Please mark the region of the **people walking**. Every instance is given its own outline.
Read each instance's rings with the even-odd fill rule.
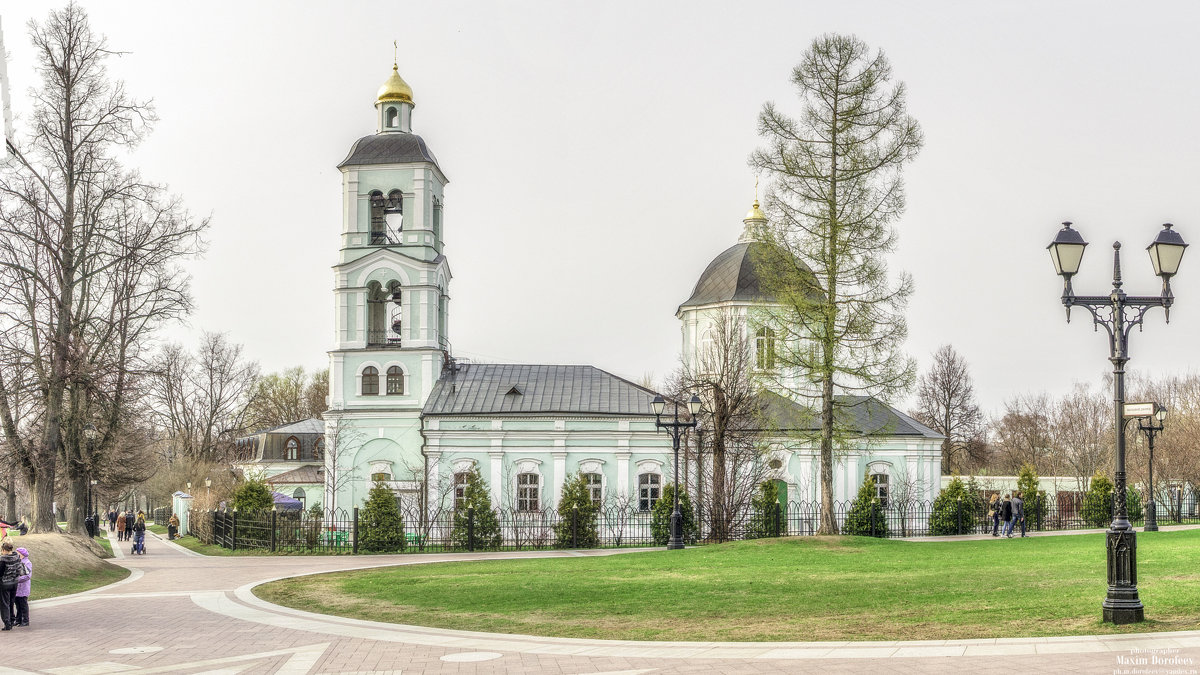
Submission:
[[[1019,491],[1015,493],[1012,501],[1014,522],[1020,522],[1021,537],[1026,537],[1025,516],[1023,505],[1023,501],[1021,498],[1021,493]]]
[[[115,524],[118,542],[124,541],[124,537],[127,525],[124,513],[119,513],[115,519]]]
[[[1013,506],[1010,495],[1006,494],[1001,505],[1002,517],[1004,524],[1003,533],[1006,538],[1012,538],[1013,520]]]
[[[126,513],[126,541],[129,541],[133,536],[134,531],[132,526],[136,523],[134,510],[129,509]]]
[[[11,630],[13,626],[13,619],[12,612],[19,578],[24,570],[20,557],[15,551],[11,541],[5,540],[0,545],[0,619],[3,623],[3,631]]]
[[[993,527],[992,537],[999,537],[999,525],[1001,514],[1000,512],[999,493],[993,494],[989,502],[989,511],[988,516],[992,519]]]
[[[132,529],[134,540],[131,553],[136,554],[145,554],[144,540],[146,525],[145,527],[144,513],[139,512],[137,516]]]
[[[109,522],[109,531],[115,532],[116,527],[117,515],[115,509],[110,509],[107,515],[107,519]]]
[[[30,595],[33,564],[29,558],[27,548],[17,548],[16,553],[21,557],[21,563],[24,567],[23,574],[19,577],[14,599],[13,620],[13,625],[29,626],[29,607],[28,600]]]

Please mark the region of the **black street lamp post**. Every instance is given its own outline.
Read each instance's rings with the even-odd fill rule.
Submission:
[[[1136,534],[1127,517],[1126,496],[1124,384],[1125,366],[1129,359],[1128,340],[1133,327],[1141,327],[1145,313],[1152,307],[1163,307],[1169,322],[1169,310],[1174,300],[1170,287],[1170,278],[1177,273],[1180,261],[1187,245],[1168,222],[1147,248],[1156,274],[1164,280],[1160,296],[1127,296],[1122,287],[1119,242],[1114,243],[1113,288],[1108,296],[1075,296],[1071,286],[1071,278],[1078,270],[1086,243],[1067,221],[1048,247],[1057,273],[1064,278],[1064,290],[1061,298],[1069,323],[1071,307],[1080,305],[1091,313],[1096,328],[1105,328],[1110,340],[1110,360],[1113,365],[1113,386],[1116,440],[1115,467],[1115,510],[1106,538],[1108,593],[1103,605],[1103,621],[1120,624],[1144,621],[1144,609],[1138,595],[1136,579]]]
[[[670,522],[670,534],[667,546],[668,550],[683,549],[684,545],[682,533],[682,515],[679,508],[679,459],[680,439],[685,430],[697,427],[697,421],[696,417],[700,410],[701,402],[697,395],[693,395],[688,403],[691,420],[681,422],[679,418],[679,403],[674,403],[673,421],[663,422],[661,416],[665,408],[665,400],[660,396],[656,396],[652,402],[652,407],[656,417],[656,427],[666,429],[672,438],[674,455],[674,487],[673,492],[674,506]]]
[[[1155,412],[1153,416],[1138,418],[1139,428],[1147,437],[1149,454],[1148,463],[1148,500],[1146,506],[1146,514],[1143,531],[1158,531],[1156,516],[1156,506],[1154,498],[1153,467],[1153,456],[1155,437],[1164,430],[1168,410],[1162,405],[1155,403]]]

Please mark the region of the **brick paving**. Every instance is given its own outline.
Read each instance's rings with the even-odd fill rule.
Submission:
[[[0,647],[9,639],[13,646],[2,650],[0,673],[48,673],[58,675],[125,672],[198,674],[269,673],[747,673],[1011,673],[1044,672],[1200,675],[1200,631],[1120,636],[949,641],[836,643],[660,643],[566,639],[479,633],[384,624],[320,615],[271,605],[253,596],[249,589],[265,580],[296,575],[386,565],[486,557],[580,556],[579,552],[549,552],[340,557],[203,557],[152,536],[147,539],[148,555],[115,560],[135,573],[127,581],[78,595],[33,602],[31,612],[32,625],[0,635]],[[582,555],[613,555],[613,551],[593,551]]]

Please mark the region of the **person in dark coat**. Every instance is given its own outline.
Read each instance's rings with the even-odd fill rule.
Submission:
[[[1003,499],[1002,508],[1002,518],[1005,523],[1003,533],[1006,538],[1012,538],[1013,520],[1013,506],[1010,495],[1005,495]]]
[[[25,573],[25,568],[11,541],[5,540],[0,546],[0,619],[3,623],[3,631],[11,630],[13,626],[13,617],[12,612],[14,605],[16,592],[20,577]]]
[[[992,537],[999,537],[999,526],[1001,515],[1001,506],[998,494],[993,494],[989,502],[989,517],[992,519],[993,527]]]

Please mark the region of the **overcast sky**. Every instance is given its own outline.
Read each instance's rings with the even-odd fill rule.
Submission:
[[[391,71],[393,39],[399,42],[400,72],[415,92],[414,131],[426,139],[451,181],[445,195],[445,250],[452,268],[450,336],[457,355],[494,362],[590,364],[635,380],[650,372],[658,381],[677,364],[681,333],[674,313],[710,260],[736,241],[753,195],[754,176],[745,160],[758,143],[755,116],[768,99],[797,112],[788,74],[814,37],[825,32],[853,33],[887,54],[926,136],[925,150],[906,170],[908,209],[897,225],[900,247],[891,264],[915,277],[907,349],[925,368],[938,345],[950,343],[968,359],[984,409],[997,413],[1006,398],[1028,391],[1059,393],[1108,371],[1107,342],[1080,309],[1067,325],[1059,299],[1061,288],[1045,249],[1062,220],[1073,220],[1089,242],[1076,292],[1102,294],[1111,288],[1111,243],[1122,240],[1127,292],[1154,295],[1161,290],[1144,249],[1167,220],[1192,243],[1200,243],[1200,94],[1197,89],[1197,11],[1186,3],[1156,3],[1152,10],[1127,3],[606,2],[602,3],[206,2],[84,2],[94,25],[123,56],[110,65],[135,96],[153,97],[162,121],[132,159],[148,178],[168,184],[198,215],[212,215],[207,255],[190,265],[198,311],[171,338],[194,344],[200,329],[226,332],[269,372],[293,365],[324,369],[332,342],[332,272],[341,224],[339,164],[356,138],[374,132],[374,92]],[[1200,312],[1200,253],[1183,260],[1170,325],[1154,310],[1131,342],[1132,366],[1155,374],[1195,369]],[[36,85],[25,23],[60,4],[25,0],[0,8],[19,135],[29,110],[28,88]]]

